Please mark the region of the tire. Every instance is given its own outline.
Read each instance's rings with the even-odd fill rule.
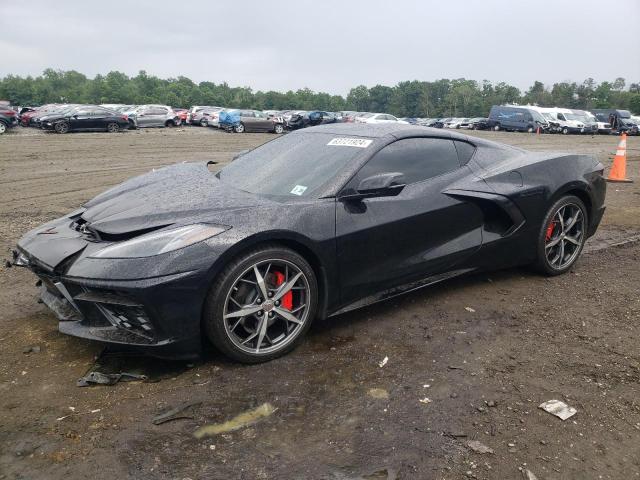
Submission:
[[[298,345],[310,327],[317,311],[318,289],[316,277],[309,263],[295,251],[276,245],[266,245],[243,254],[230,262],[213,283],[206,298],[202,322],[203,330],[209,340],[217,349],[230,358],[239,362],[252,364],[269,361],[288,353]],[[278,299],[278,285],[286,285],[291,281],[295,282],[292,289]],[[266,289],[261,289],[255,267],[261,276]],[[296,318],[295,322],[285,319],[281,314]],[[237,314],[243,309],[248,312],[243,317]],[[266,319],[266,330],[261,330]],[[264,296],[265,291],[273,297]],[[262,341],[258,344],[262,334]]]
[[[499,124],[496,124],[493,128],[494,131],[500,131],[501,127]]]
[[[562,130],[562,134],[567,135],[569,132],[568,128],[566,127],[565,126]]]
[[[245,127],[243,123],[239,123],[238,125],[233,127],[233,131],[236,133],[244,133],[245,131]]]
[[[63,121],[56,123],[54,127],[55,132],[60,134],[64,134],[69,132],[70,126],[68,122],[66,121]]]
[[[167,128],[171,128],[175,126],[176,126],[174,120],[167,120],[164,125]]]
[[[129,123],[128,128],[130,130],[135,130],[138,128],[133,120],[129,120],[128,123]]]
[[[274,133],[278,134],[282,134],[284,132],[284,128],[282,124],[278,123],[279,124],[275,124],[274,129]]]
[[[533,133],[534,131],[534,130],[533,126],[529,126],[527,129],[527,133]]]
[[[549,276],[560,275],[570,270],[579,257],[586,241],[588,225],[588,215],[584,203],[577,196],[569,195],[559,199],[550,207],[545,216],[536,240],[537,258],[534,267],[540,272]],[[560,216],[563,216],[562,222],[558,221]],[[571,227],[567,228],[572,221]]]
[[[4,134],[6,132],[7,128],[6,124],[4,122],[0,121],[0,134]]]
[[[108,133],[116,133],[120,131],[120,128],[118,124],[114,122],[109,122],[111,123],[108,123],[106,128]]]
[[[202,127],[207,127],[208,125],[208,123],[206,119],[204,118],[200,120],[199,125]]]

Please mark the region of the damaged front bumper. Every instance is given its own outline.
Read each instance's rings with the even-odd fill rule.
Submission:
[[[59,319],[59,332],[91,340],[131,347],[157,357],[172,358],[194,358],[201,354],[200,320],[207,282],[198,269],[169,274],[141,266],[140,259],[120,260],[122,267],[113,261],[85,260],[85,251],[97,248],[76,232],[65,230],[67,221],[23,237],[13,255],[13,265],[30,269],[38,278],[41,301],[54,312]],[[114,280],[90,277],[106,276],[108,268],[115,272]]]

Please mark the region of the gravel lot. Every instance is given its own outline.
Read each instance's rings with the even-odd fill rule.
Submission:
[[[635,184],[609,184],[607,210],[601,228],[572,272],[561,277],[543,278],[523,268],[464,277],[316,324],[300,348],[284,358],[259,366],[232,365],[213,351],[196,364],[167,362],[141,357],[100,356],[100,346],[58,333],[55,317],[37,301],[34,276],[19,268],[0,268],[0,479],[60,479],[64,478],[179,479],[519,479],[528,469],[540,479],[640,479],[640,241],[623,242],[640,236],[640,137],[628,138],[628,172]],[[213,159],[225,164],[233,154],[273,138],[267,134],[228,134],[196,127],[123,132],[57,135],[19,128],[0,137],[0,249],[4,258],[24,231],[76,208],[84,201],[127,178],[170,163]],[[608,166],[619,138],[480,132],[476,135],[535,150],[557,150],[594,153]],[[255,425],[200,441],[192,435],[199,426],[223,422],[268,401],[277,411]],[[93,367],[96,359],[106,369],[145,373],[150,381],[80,388],[75,381]],[[564,422],[538,408],[540,402],[561,399],[579,411]],[[154,416],[188,403],[183,418],[154,426]],[[466,444],[475,439],[494,451],[479,455]]]

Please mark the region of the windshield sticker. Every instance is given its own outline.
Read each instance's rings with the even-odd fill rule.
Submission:
[[[300,185],[296,185],[291,191],[290,193],[296,195],[301,196],[307,189],[307,187],[305,186]]]
[[[369,139],[355,138],[334,138],[326,145],[331,146],[346,146],[362,148],[367,148],[373,141]]]

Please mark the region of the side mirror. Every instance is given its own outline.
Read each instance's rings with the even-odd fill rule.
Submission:
[[[391,172],[373,175],[362,180],[359,184],[356,192],[347,194],[340,196],[339,200],[352,201],[359,201],[368,198],[392,196],[398,195],[406,185],[402,182],[403,174],[399,172]]]

